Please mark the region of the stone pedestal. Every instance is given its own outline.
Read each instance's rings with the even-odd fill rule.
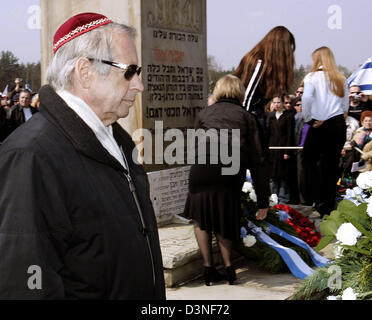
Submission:
[[[159,228],[159,234],[163,260],[165,282],[167,287],[173,287],[178,284],[188,281],[203,274],[203,260],[194,235],[193,225],[179,225],[175,224]],[[222,262],[217,246],[216,241],[213,241],[214,262],[219,266]]]

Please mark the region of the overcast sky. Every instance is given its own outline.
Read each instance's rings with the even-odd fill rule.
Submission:
[[[297,43],[296,56],[297,66],[311,64],[311,52],[323,45],[327,45],[334,51],[337,63],[345,66],[352,71],[372,55],[372,42],[371,38],[372,28],[372,2],[368,0],[258,0],[207,0],[207,41],[208,55],[213,55],[221,66],[226,69],[237,66],[243,55],[247,52],[272,28],[278,25],[285,25],[294,35]],[[10,50],[23,62],[36,62],[40,60],[40,30],[33,28],[33,5],[39,5],[39,0],[18,0],[16,1],[2,1],[0,25],[0,50]]]
[[[311,53],[320,46],[326,45],[332,49],[336,58],[336,63],[345,66],[352,71],[372,56],[372,0],[366,0],[262,0],[207,0],[208,54],[215,56],[218,62],[225,68],[237,67],[241,58],[275,26],[284,25],[294,34],[296,41],[296,58],[297,66],[311,64]]]

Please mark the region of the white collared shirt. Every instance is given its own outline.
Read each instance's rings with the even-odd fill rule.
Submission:
[[[276,111],[275,114],[277,120],[279,120],[279,119],[283,113],[283,111],[280,112]]]
[[[62,98],[71,109],[75,111],[78,115],[92,130],[104,148],[116,159],[120,162],[123,167],[127,169],[120,149],[116,141],[113,136],[113,130],[111,125],[105,127],[103,123],[92,109],[80,98],[74,95],[67,91],[63,90],[57,90],[57,94]]]
[[[25,119],[25,122],[29,120],[32,116],[32,113],[30,107],[26,108],[22,108]]]
[[[330,83],[323,71],[317,71],[307,74],[304,80],[304,93],[302,97],[302,110],[305,122],[312,120],[310,119],[323,120],[327,120],[335,116],[348,112],[349,105],[348,88],[346,81],[345,84],[345,93],[343,98],[339,97],[332,92],[330,88]]]

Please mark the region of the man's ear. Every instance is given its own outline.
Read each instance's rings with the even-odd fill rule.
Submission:
[[[75,78],[78,82],[82,88],[86,89],[90,88],[93,77],[93,70],[92,66],[90,62],[87,58],[82,57],[77,60],[75,67]]]

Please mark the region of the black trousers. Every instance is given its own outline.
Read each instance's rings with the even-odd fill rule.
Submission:
[[[312,200],[316,205],[317,210],[322,216],[329,213],[335,209],[336,188],[336,184],[339,178],[338,173],[338,167],[341,151],[346,140],[346,125],[343,115],[338,115],[324,122],[320,127],[316,128],[310,127],[304,146],[303,153],[303,164],[305,180]]]

